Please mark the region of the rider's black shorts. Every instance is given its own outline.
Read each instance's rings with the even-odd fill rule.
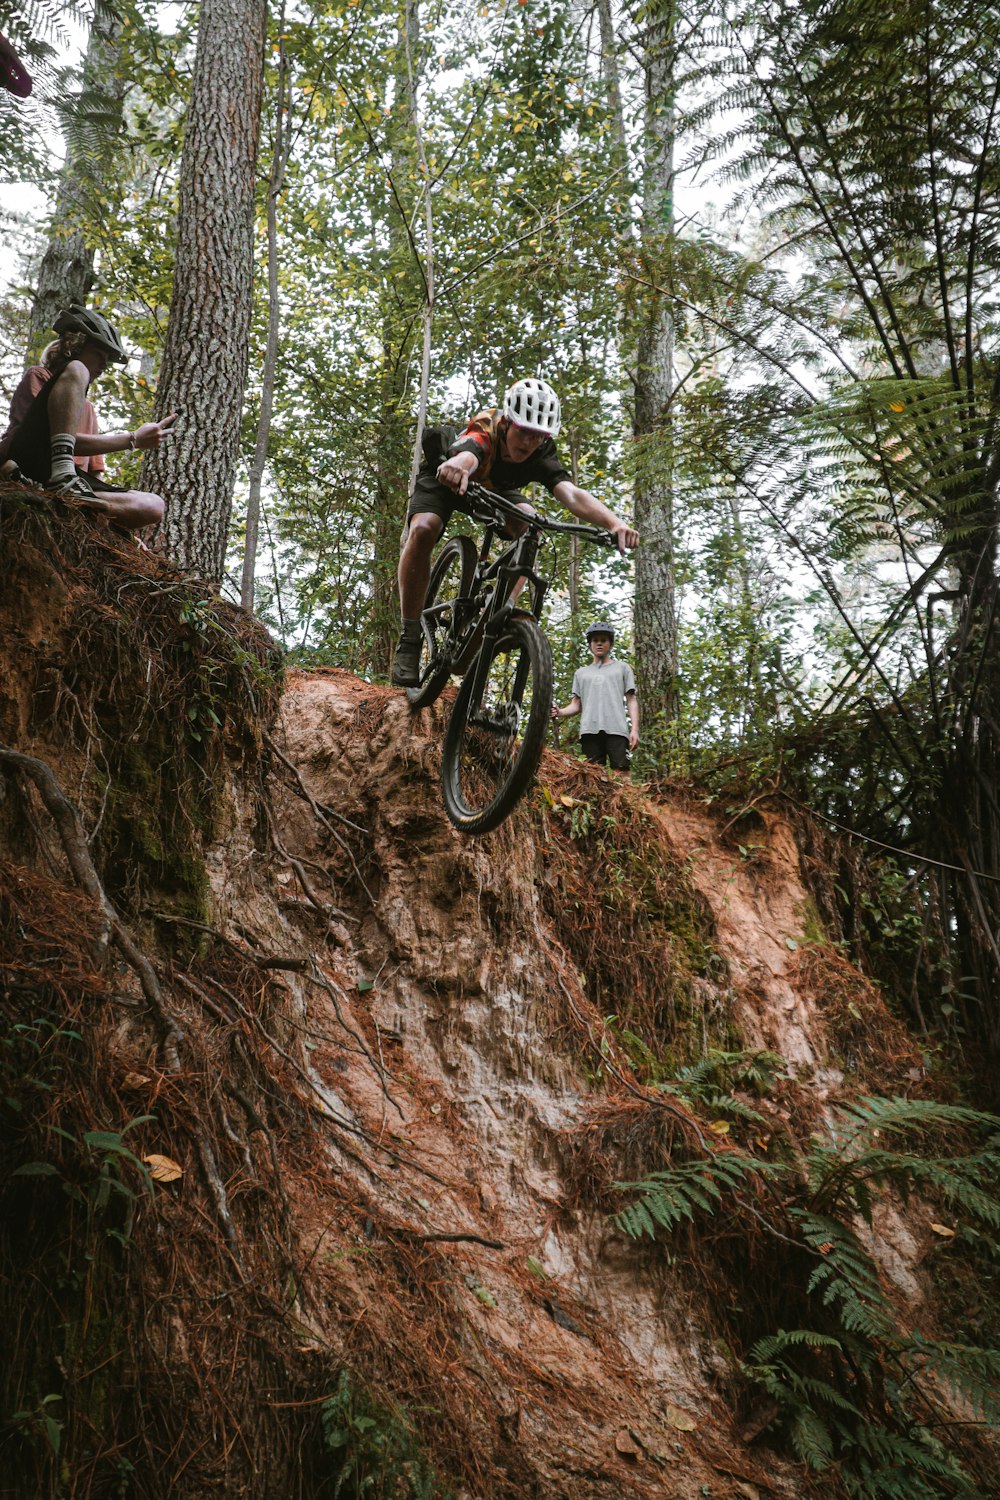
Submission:
[[[434,471],[422,467],[418,472],[407,513],[407,524],[417,514],[429,512],[439,517],[445,527],[456,509],[469,514],[470,507],[466,497],[460,496],[439,482]],[[523,493],[518,491],[503,492],[505,499],[519,505],[529,503]]]

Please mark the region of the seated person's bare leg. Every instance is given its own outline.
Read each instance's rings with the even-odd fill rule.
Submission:
[[[49,485],[71,482],[78,475],[73,460],[76,437],[81,421],[84,402],[91,373],[80,360],[72,360],[54,381],[47,409],[52,458]]]
[[[106,501],[108,519],[116,525],[132,531],[161,523],[165,512],[165,504],[161,497],[153,493],[130,490],[120,493],[101,492],[100,498]]]

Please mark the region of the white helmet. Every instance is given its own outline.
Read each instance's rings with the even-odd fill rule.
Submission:
[[[560,403],[558,395],[544,380],[528,378],[517,381],[507,392],[504,399],[503,414],[522,428],[544,433],[554,439],[560,428]]]

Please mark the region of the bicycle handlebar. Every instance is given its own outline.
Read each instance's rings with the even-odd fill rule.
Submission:
[[[494,519],[496,512],[510,516],[537,529],[580,536],[599,545],[617,548],[617,543],[613,535],[605,529],[577,523],[554,521],[538,513],[528,514],[500,494],[489,490],[472,480],[467,487],[466,496],[473,504],[495,514],[483,515],[473,511],[474,518],[487,521]]]

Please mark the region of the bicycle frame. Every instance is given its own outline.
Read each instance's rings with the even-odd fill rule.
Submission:
[[[487,665],[481,661],[481,642],[498,638],[517,606],[512,597],[519,584],[530,587],[530,614],[539,620],[550,583],[534,569],[543,531],[574,533],[605,545],[611,544],[607,531],[585,525],[552,521],[543,516],[525,512],[504,497],[472,483],[467,493],[472,503],[470,518],[485,524],[470,596],[442,602],[437,608],[452,608],[453,612],[445,644],[454,670],[462,673],[472,665],[471,651],[475,647],[477,672],[484,678]],[[495,538],[502,534],[504,521],[509,518],[525,526],[523,535],[511,539],[495,559],[488,559]],[[491,589],[489,600],[482,601],[485,590]],[[477,695],[482,689],[483,681],[476,683]]]

